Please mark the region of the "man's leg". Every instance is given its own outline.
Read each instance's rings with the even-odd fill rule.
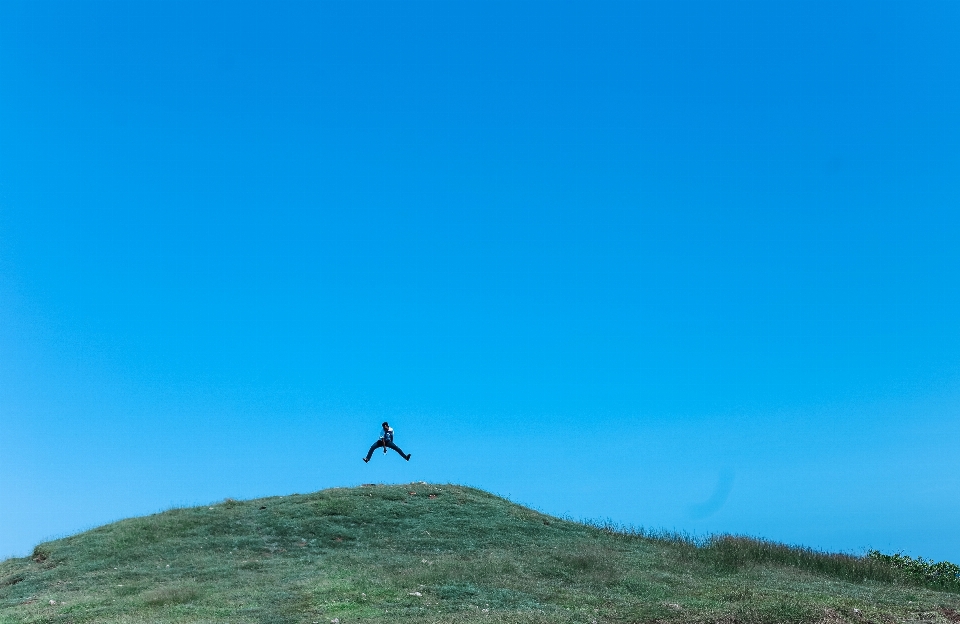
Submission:
[[[379,440],[371,446],[364,460],[364,461],[368,463],[374,451],[382,446],[383,442],[382,440]]]
[[[386,441],[386,446],[393,449],[401,455],[405,460],[409,461],[410,455],[405,454],[402,450],[391,441]]]

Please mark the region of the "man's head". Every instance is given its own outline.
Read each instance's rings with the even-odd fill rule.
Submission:
[[[388,422],[384,421],[382,424],[383,429],[385,430],[389,428]]]

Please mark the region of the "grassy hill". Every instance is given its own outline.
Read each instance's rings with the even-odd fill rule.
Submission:
[[[960,592],[954,580],[919,579],[877,559],[825,554],[742,538],[722,537],[700,544],[681,538],[630,533],[553,518],[473,488],[419,484],[330,489],[311,494],[221,503],[126,520],[38,546],[31,557],[0,562],[0,622],[194,623],[199,622],[275,623],[434,622],[588,623],[626,622],[960,622]]]

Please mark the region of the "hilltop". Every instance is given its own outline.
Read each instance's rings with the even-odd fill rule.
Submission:
[[[218,503],[125,520],[37,546],[32,556],[0,562],[0,623],[40,622],[109,623],[170,622],[300,623],[407,622],[616,623],[623,622],[960,622],[960,593],[949,587],[924,586],[874,559],[820,553],[745,538],[721,537],[700,544],[678,536],[645,534],[557,519],[479,490],[460,486],[419,483],[329,489],[311,494]]]

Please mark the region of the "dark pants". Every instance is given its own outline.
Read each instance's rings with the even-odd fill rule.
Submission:
[[[381,439],[379,440],[371,446],[366,457],[367,460],[369,460],[376,449],[381,448],[385,446],[394,450],[399,453],[402,457],[406,458],[405,453],[391,441],[386,441]]]

